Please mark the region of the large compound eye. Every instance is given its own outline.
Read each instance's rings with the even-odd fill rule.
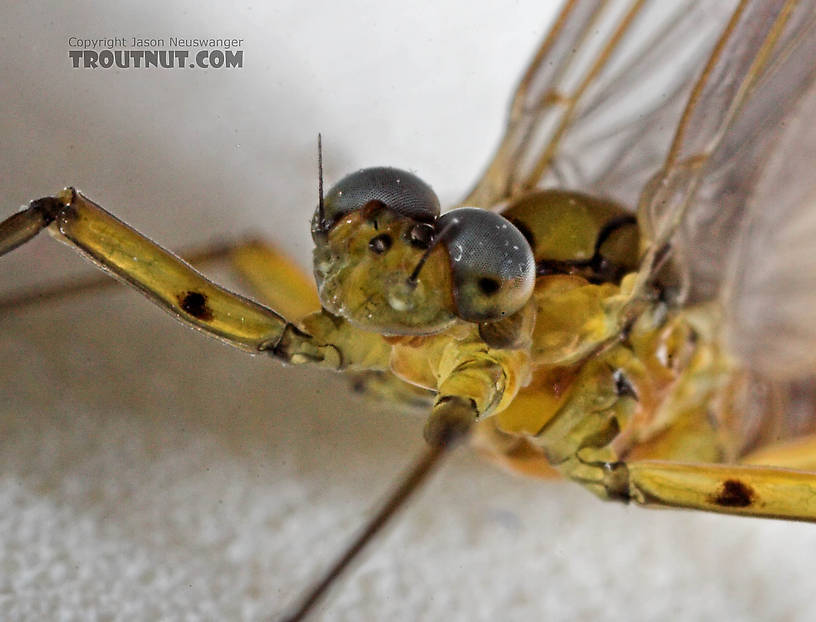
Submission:
[[[345,177],[330,189],[324,199],[324,215],[321,223],[319,209],[313,218],[312,227],[313,234],[326,231],[344,215],[368,205],[379,204],[404,216],[420,222],[431,223],[435,222],[440,212],[439,200],[431,188],[414,174],[399,169],[384,167],[374,167],[360,170]]]
[[[454,286],[454,298],[457,308],[457,315],[463,319],[474,322],[494,321],[513,314],[524,306],[530,298],[535,284],[535,262],[531,248],[521,232],[510,222],[498,214],[475,208],[458,208],[441,216],[437,224],[437,229],[444,237],[441,241],[446,247],[450,257]]]

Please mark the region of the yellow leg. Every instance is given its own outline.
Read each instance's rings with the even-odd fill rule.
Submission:
[[[773,466],[792,469],[816,471],[816,435],[809,435],[793,440],[760,448],[750,453],[741,459],[740,463],[745,464]]]
[[[97,273],[84,277],[76,278],[66,282],[40,286],[4,295],[0,300],[0,312],[19,309],[74,296],[100,291],[120,283],[116,280]],[[255,241],[235,241],[209,244],[204,247],[187,249],[177,254],[186,262],[197,267],[229,257],[235,250],[245,243],[252,245]],[[12,221],[18,214],[3,223]]]
[[[746,465],[690,464],[654,461],[645,461],[613,466],[607,476],[607,487],[640,504],[684,508],[739,515],[816,522],[816,473],[770,467]]]
[[[236,246],[230,251],[229,255],[232,265],[244,280],[258,293],[261,300],[293,320],[299,320],[309,314],[320,310],[321,306],[313,278],[302,270],[295,262],[269,244],[259,240],[252,240]]]
[[[73,247],[108,273],[139,290],[156,304],[184,323],[241,349],[251,352],[268,351],[282,360],[323,364],[336,368],[340,358],[336,348],[317,343],[278,313],[261,305],[212,283],[188,264],[140,234],[73,189],[69,188],[54,197],[48,197],[32,202],[29,207],[0,223],[0,256],[31,239],[46,228],[51,235]]]
[[[264,303],[279,311],[282,315],[297,320],[321,308],[312,277],[299,268],[294,262],[263,240],[252,238],[232,241],[219,242],[185,250],[178,253],[183,260],[196,267],[223,260],[229,260],[233,267]],[[117,284],[115,280],[96,273],[70,282],[43,286],[35,289],[13,292],[0,298],[0,312],[102,290]],[[7,221],[20,220],[17,214]]]

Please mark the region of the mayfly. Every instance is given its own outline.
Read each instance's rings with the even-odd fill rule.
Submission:
[[[513,103],[507,134],[485,174],[457,209],[442,214],[429,186],[405,170],[373,167],[346,177],[321,196],[312,223],[321,311],[306,315],[311,290],[264,248],[242,248],[244,270],[251,276],[284,316],[218,288],[73,189],[38,200],[0,225],[0,247],[7,252],[46,228],[189,324],[250,352],[265,352],[288,362],[350,371],[366,392],[428,403],[426,466],[463,438],[511,469],[549,477],[553,468],[604,498],[738,514],[812,520],[812,399],[809,378],[813,363],[808,278],[814,271],[808,247],[814,229],[808,173],[812,144],[807,123],[813,104],[814,15],[809,3],[742,3],[714,29],[701,27],[702,8],[686,5],[631,58],[622,54],[648,3],[635,1],[612,20],[591,3],[568,3],[523,79]],[[673,80],[659,85],[650,73],[669,58],[681,65]],[[603,120],[612,105],[629,116]],[[601,29],[604,35],[594,49],[589,41]]]

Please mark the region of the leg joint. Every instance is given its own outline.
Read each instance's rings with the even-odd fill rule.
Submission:
[[[313,337],[288,321],[278,338],[267,342],[260,346],[259,350],[268,352],[272,356],[285,363],[296,364],[312,364],[336,370],[343,368],[343,358],[338,348],[330,344],[323,344],[315,343]]]
[[[61,199],[54,197],[45,197],[30,202],[28,210],[39,217],[41,221],[41,227],[44,228],[51,224],[58,216],[69,204],[64,203]]]
[[[616,500],[628,502],[631,498],[629,471],[625,462],[608,462],[603,464],[603,484],[610,500]]]

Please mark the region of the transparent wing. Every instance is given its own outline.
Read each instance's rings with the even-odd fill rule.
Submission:
[[[816,360],[816,208],[816,183],[812,170],[816,148],[816,132],[809,126],[816,112],[816,9],[812,1],[798,3],[782,1],[743,3],[730,22],[689,98],[663,168],[648,182],[640,201],[640,223],[653,245],[644,261],[643,280],[650,278],[661,249],[670,249],[686,280],[685,302],[720,299],[726,317],[727,337],[733,350],[762,375],[780,380],[792,380],[814,375]]]
[[[490,207],[540,185],[555,185],[603,194],[633,208],[641,187],[667,152],[673,131],[697,71],[733,9],[734,2],[709,3],[692,0],[668,3],[655,0],[615,1],[573,0],[565,5],[525,73],[514,96],[505,135],[485,172],[462,203]]]
[[[729,266],[729,279],[723,295],[728,313],[729,339],[733,349],[764,375],[780,379],[792,379],[816,375],[816,177],[814,170],[816,159],[816,88],[813,84],[813,60],[816,56],[816,35],[812,32],[801,61],[807,65],[802,72],[810,77],[811,84],[798,103],[786,116],[775,140],[774,151],[762,171],[744,215]]]
[[[744,107],[758,92],[757,86],[761,78],[772,76],[773,60],[784,55],[783,41],[797,39],[784,37],[786,27],[796,25],[799,20],[790,20],[795,3],[782,0],[769,0],[751,3],[742,2],[727,25],[690,94],[662,168],[649,180],[641,196],[639,208],[640,225],[653,245],[652,255],[662,254],[671,240],[677,253],[681,244],[672,239],[679,229],[691,230],[696,243],[704,234],[696,224],[703,221],[707,212],[720,207],[714,204],[727,189],[742,200],[750,191],[751,180],[746,176],[731,179],[738,187],[723,187],[723,171],[732,165],[742,169],[760,159],[758,145],[764,143],[766,134],[738,122],[746,118]],[[778,102],[773,102],[770,110],[762,110],[781,119],[782,111],[774,108]],[[646,258],[644,276],[648,278],[653,265]],[[779,98],[777,93],[775,98],[786,104],[790,98]]]
[[[787,17],[781,34],[769,54],[770,59],[756,77],[745,75],[755,84],[747,90],[745,100],[703,165],[699,165],[699,184],[693,200],[689,201],[684,214],[679,207],[675,219],[682,215],[682,225],[676,233],[676,245],[684,254],[689,286],[689,302],[711,299],[721,290],[725,278],[724,261],[737,243],[737,234],[749,217],[754,204],[752,196],[767,160],[775,150],[780,149],[779,133],[795,114],[800,100],[814,80],[816,73],[813,61],[815,49],[813,2],[807,2]],[[643,224],[653,230],[671,226],[670,211],[653,201],[649,205],[651,216]],[[775,37],[771,27],[768,32],[768,41]],[[750,62],[750,55],[746,55],[742,63]],[[704,150],[695,157],[707,157]],[[686,157],[687,161],[695,159],[693,155]],[[678,159],[678,171],[683,168]]]

